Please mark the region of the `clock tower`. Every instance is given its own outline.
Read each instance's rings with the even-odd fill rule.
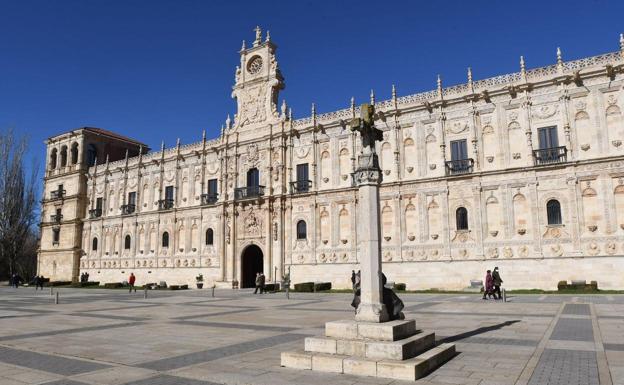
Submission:
[[[236,69],[235,84],[233,88],[232,97],[237,100],[237,111],[232,129],[239,131],[247,131],[278,120],[279,116],[277,108],[278,96],[279,91],[285,88],[284,80],[279,69],[275,54],[277,47],[270,39],[268,30],[264,42],[260,27],[255,27],[255,38],[252,47],[247,48],[244,40],[240,53],[241,63]]]

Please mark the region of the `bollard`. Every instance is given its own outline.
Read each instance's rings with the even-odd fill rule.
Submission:
[[[144,289],[144,299],[147,299],[147,286],[145,286]]]
[[[54,295],[53,294],[53,288],[54,287],[50,286],[50,296]]]
[[[215,297],[215,287],[214,286],[210,289],[212,289],[212,297]]]
[[[55,294],[55,304],[59,304],[59,294],[57,291]]]
[[[507,302],[506,293],[505,289],[503,288],[501,289],[502,293],[502,296],[503,302]]]

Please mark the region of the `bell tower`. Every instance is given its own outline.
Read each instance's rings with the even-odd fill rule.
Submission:
[[[252,47],[247,48],[244,40],[240,53],[241,64],[236,68],[235,83],[233,87],[232,97],[237,100],[237,111],[232,129],[238,130],[250,130],[271,122],[278,120],[279,116],[277,106],[279,91],[285,88],[284,80],[279,69],[275,54],[277,47],[270,39],[268,30],[264,42],[260,27],[255,27],[255,38]]]

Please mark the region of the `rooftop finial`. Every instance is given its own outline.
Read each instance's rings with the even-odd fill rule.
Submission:
[[[557,52],[556,50],[557,58],[557,64],[560,65],[562,64],[562,53],[560,47],[557,47]]]
[[[441,96],[442,94],[442,82],[441,77],[438,73],[437,78],[437,90],[439,95]]]
[[[225,136],[224,135],[224,126],[222,123],[221,128],[221,137]]]
[[[268,29],[266,33],[266,37],[265,41],[268,42],[270,41],[270,32]]]
[[[374,91],[375,90],[371,89],[370,96],[370,104],[373,105],[375,104],[375,96]]]
[[[392,99],[396,99],[397,95],[396,92],[396,88],[394,84],[392,84]]]
[[[254,47],[260,44],[262,39],[262,32],[260,27],[258,26],[256,26],[255,30],[254,28],[255,34],[255,39],[253,45]]]
[[[619,39],[620,49],[622,53],[623,56],[624,54],[624,33],[621,33]]]
[[[288,120],[291,121],[292,121],[292,108],[289,108],[288,111]]]
[[[178,136],[176,143],[176,147],[180,148],[178,147],[180,147],[180,143],[181,143],[180,139]]]
[[[523,74],[526,70],[525,61],[523,56],[520,56],[520,69]]]
[[[286,117],[287,107],[287,105],[285,99],[282,100],[281,111],[281,115],[284,119]]]
[[[161,141],[161,151],[164,151],[165,147],[165,142],[163,141],[165,140]]]
[[[315,103],[312,103],[311,108],[311,112],[312,116],[315,116],[316,114],[316,110]]]
[[[231,119],[229,114],[228,112],[225,123],[227,129],[231,128]]]
[[[242,51],[246,50],[246,43],[244,39],[242,42],[241,52]]]
[[[203,129],[202,132],[202,141],[205,141],[206,139],[206,129]]]
[[[467,71],[467,75],[468,83],[472,83],[473,81],[473,79],[471,67],[468,67]]]

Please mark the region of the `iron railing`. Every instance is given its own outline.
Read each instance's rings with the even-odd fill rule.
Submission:
[[[168,210],[173,208],[174,204],[174,200],[172,199],[164,199],[158,201],[158,209],[161,210]]]
[[[546,165],[553,164],[562,163],[567,161],[567,148],[564,146],[555,147],[535,150],[534,149],[533,154],[535,161],[535,165]]]
[[[446,175],[459,175],[473,173],[474,161],[471,157],[467,159],[463,159],[457,160],[446,161]]]
[[[247,187],[235,188],[234,192],[235,194],[235,199],[244,199],[258,197],[264,195],[264,186],[249,186]]]
[[[136,205],[134,204],[127,204],[121,206],[122,215],[129,215],[135,212],[136,208]]]
[[[290,182],[291,192],[291,193],[296,194],[301,193],[305,193],[310,191],[312,184],[313,183],[309,180],[297,180],[299,181]]]

